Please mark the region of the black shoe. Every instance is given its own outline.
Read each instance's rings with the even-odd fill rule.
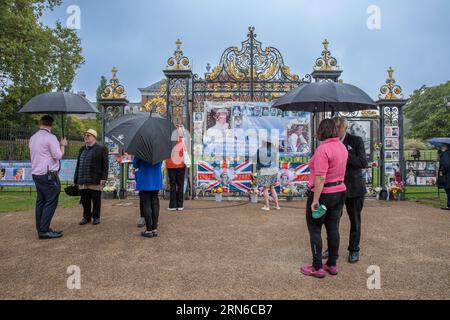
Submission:
[[[443,207],[445,208],[441,208],[441,210],[450,210],[450,207]]]
[[[80,222],[79,224],[81,225],[85,225],[91,222],[90,218],[89,220],[85,218],[83,218]]]
[[[52,232],[56,234],[61,234],[62,236],[63,232],[64,231],[59,231],[51,229],[49,229],[49,232]]]
[[[50,231],[46,233],[39,233],[38,236],[40,240],[50,239],[54,239],[63,237],[63,235],[58,233],[50,232]]]
[[[329,251],[327,250],[325,251],[324,251],[322,255],[322,259],[326,260],[327,259],[329,258]]]
[[[93,225],[97,225],[100,224],[101,220],[100,222],[100,219],[94,219],[93,224]]]
[[[152,231],[153,235],[153,237],[158,237],[158,232],[156,231]]]
[[[359,252],[351,252],[349,253],[348,262],[351,263],[355,263],[359,261]]]
[[[143,231],[145,232],[141,232],[141,236],[144,237],[148,238],[152,238],[154,237],[154,233],[151,231]]]

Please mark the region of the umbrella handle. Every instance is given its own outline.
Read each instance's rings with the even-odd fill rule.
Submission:
[[[65,134],[64,131],[65,133],[64,126],[64,115],[65,114],[61,113],[61,124],[62,132],[62,136],[63,140],[65,138]]]

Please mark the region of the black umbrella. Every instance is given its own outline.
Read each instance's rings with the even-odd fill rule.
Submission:
[[[318,82],[304,85],[294,89],[276,101],[273,107],[278,108],[284,111],[322,112],[333,112],[340,111],[351,112],[360,110],[377,109],[376,103],[363,91],[357,87],[349,84],[344,84],[333,82]]]
[[[98,113],[97,108],[92,105],[87,99],[77,94],[58,91],[59,92],[44,93],[33,98],[28,102],[25,105],[19,112],[22,113],[47,114],[60,114],[62,122],[62,134],[64,138],[64,114],[77,114]]]
[[[147,113],[138,113],[136,114],[127,114],[111,122],[106,128],[105,132],[106,136],[115,142],[123,151],[136,156],[153,165],[157,163],[165,160],[171,157],[172,151],[178,140],[177,130],[173,123],[163,117],[156,115],[151,116]]]

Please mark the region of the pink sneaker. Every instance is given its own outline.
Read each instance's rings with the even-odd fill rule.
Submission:
[[[312,276],[318,278],[323,278],[327,275],[326,274],[323,268],[321,268],[318,270],[317,270],[312,266],[304,266],[300,268],[300,272],[305,275],[310,276]]]
[[[338,270],[337,266],[329,266],[326,264],[324,264],[323,267],[324,271],[329,273],[329,274],[334,276],[338,275]]]

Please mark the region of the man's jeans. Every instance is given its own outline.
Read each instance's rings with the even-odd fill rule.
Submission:
[[[36,207],[35,213],[36,219],[36,230],[40,233],[45,233],[49,232],[50,225],[54,214],[58,204],[59,196],[61,190],[61,186],[59,178],[55,173],[50,175],[45,175],[39,176],[33,175],[33,179],[35,183],[37,192]]]

